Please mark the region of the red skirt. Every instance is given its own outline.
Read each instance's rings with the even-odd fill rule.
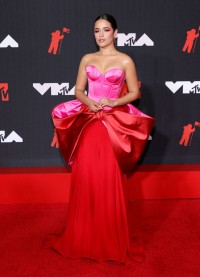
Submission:
[[[125,263],[127,256],[131,256],[140,262],[142,253],[130,253],[129,236],[127,218],[127,182],[126,175],[122,173],[112,147],[108,132],[102,121],[97,118],[93,120],[84,128],[73,156],[73,160],[71,184],[68,214],[66,226],[61,234],[49,236],[45,243],[45,247],[51,247],[65,257],[70,258],[90,258],[101,262],[110,260]]]

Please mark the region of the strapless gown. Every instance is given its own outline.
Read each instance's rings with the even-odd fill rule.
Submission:
[[[105,107],[101,111],[94,113],[78,100],[73,100],[57,105],[52,112],[52,117],[59,142],[60,150],[67,164],[72,165],[71,183],[67,221],[66,225],[60,234],[48,236],[43,247],[52,248],[65,257],[70,258],[88,258],[103,262],[104,261],[113,260],[122,263],[126,261],[128,255],[139,261],[141,253],[134,252],[134,246],[130,245],[127,217],[127,175],[132,171],[140,156],[153,126],[154,120],[153,118],[143,113],[130,104],[115,108]],[[88,97],[97,101],[104,97],[111,99],[119,98],[125,77],[125,72],[119,68],[112,68],[102,74],[94,65],[85,66],[88,79]]]

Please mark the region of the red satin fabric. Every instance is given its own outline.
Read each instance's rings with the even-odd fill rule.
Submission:
[[[119,165],[123,172],[127,172],[132,171],[143,151],[154,123],[154,118],[128,113],[128,105],[107,110],[102,110],[96,113],[95,113],[90,110],[83,104],[78,112],[64,118],[59,118],[53,117],[53,121],[56,128],[57,135],[59,140],[60,150],[66,162],[69,164],[73,161],[73,155],[84,128],[93,120],[98,119],[105,124],[111,143],[114,152]],[[93,136],[98,134],[93,133]]]
[[[130,243],[129,236],[127,218],[127,182],[126,173],[133,168],[139,157],[144,147],[153,123],[148,117],[143,117],[135,115],[131,115],[125,111],[125,107],[95,113],[90,111],[84,104],[80,110],[75,114],[62,119],[53,118],[59,140],[61,151],[66,161],[68,162],[73,160],[71,186],[67,224],[61,234],[48,236],[43,247],[52,248],[65,257],[70,258],[90,258],[101,262],[113,260],[122,263],[126,263],[129,257],[138,262],[143,261],[143,250]]]
[[[73,157],[72,176],[67,224],[61,234],[49,236],[45,242],[44,247],[51,247],[65,257],[70,258],[89,258],[100,262],[107,261],[116,261],[120,263],[126,263],[128,255],[137,261],[141,261],[143,253],[139,252],[135,246],[130,246],[126,211],[127,205],[127,182],[126,175],[121,172],[113,150],[107,130],[102,122],[97,117],[89,122],[82,132],[81,139],[78,143]]]

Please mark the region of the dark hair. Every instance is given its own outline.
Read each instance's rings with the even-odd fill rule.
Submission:
[[[115,18],[111,15],[107,14],[104,14],[99,16],[95,19],[95,23],[97,20],[103,19],[108,21],[111,25],[114,31],[117,29],[117,23]]]

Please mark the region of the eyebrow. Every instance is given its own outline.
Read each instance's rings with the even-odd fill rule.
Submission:
[[[102,27],[105,28],[112,28],[109,26],[104,26],[106,27]],[[99,27],[95,27],[94,29],[101,29]]]

